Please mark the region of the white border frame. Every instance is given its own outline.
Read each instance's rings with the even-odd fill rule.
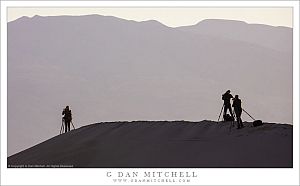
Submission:
[[[107,172],[127,171],[130,172],[134,171],[138,172],[149,171],[193,171],[197,173],[197,178],[192,179],[190,183],[184,183],[187,185],[252,185],[299,185],[299,2],[297,1],[200,1],[113,1],[1,1],[1,62],[1,158],[1,184],[8,185],[104,185],[140,185],[132,183],[114,183],[112,179],[106,176]],[[7,7],[35,7],[33,6],[46,7],[59,7],[63,6],[80,7],[88,6],[119,7],[185,7],[189,6],[222,7],[245,7],[249,6],[262,7],[293,7],[293,14],[294,18],[293,23],[293,44],[294,50],[293,55],[293,168],[282,169],[278,168],[274,169],[233,169],[218,168],[174,169],[118,169],[96,168],[50,169],[32,169],[28,168],[24,169],[7,168],[7,21]],[[144,185],[159,185],[163,183],[141,183]],[[163,185],[182,185],[183,183],[169,183]]]

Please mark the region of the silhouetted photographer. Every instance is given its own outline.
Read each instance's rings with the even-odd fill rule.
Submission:
[[[230,94],[230,90],[227,90],[226,93],[225,92],[222,96],[222,100],[224,101],[223,108],[224,106],[224,110],[223,117],[224,121],[233,121],[234,119],[234,118],[231,106],[231,101],[230,103],[231,98],[232,98],[234,97]],[[227,114],[227,110],[229,110],[230,114],[230,116]]]
[[[238,126],[236,127],[239,129],[244,127],[244,125],[243,125],[241,117],[242,111],[243,110],[241,106],[241,98],[240,100],[238,95],[235,95],[235,98],[233,98],[233,102],[232,106],[234,109],[234,110],[236,117]]]
[[[62,119],[65,125],[65,132],[66,134],[69,130],[70,132],[70,124],[72,121],[72,113],[70,109],[69,110],[69,106],[65,106],[67,107],[63,110],[62,115],[64,115]]]

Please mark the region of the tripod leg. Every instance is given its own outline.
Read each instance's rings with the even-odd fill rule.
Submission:
[[[221,111],[218,118],[218,123],[220,118],[220,117],[222,113],[224,107],[224,103],[221,109]]]
[[[246,114],[254,120],[255,120],[248,112],[243,109],[242,109]]]
[[[73,127],[74,131],[75,129],[75,128],[72,121],[71,122],[71,123]]]
[[[65,128],[66,128],[64,119],[63,121],[63,128],[62,133],[66,133]]]
[[[236,118],[236,115],[234,109],[232,110],[233,118],[233,122]]]
[[[63,130],[63,119],[62,122],[60,133],[61,134]]]

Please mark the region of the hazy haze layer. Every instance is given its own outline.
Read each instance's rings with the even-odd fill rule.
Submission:
[[[118,18],[93,15],[89,16],[69,16],[21,18],[8,24],[8,154],[10,155],[59,134],[61,122],[61,110],[69,104],[74,114],[74,123],[76,127],[102,121],[135,120],[190,120],[197,121],[205,119],[217,120],[222,104],[221,96],[227,89],[231,89],[233,94],[239,94],[243,102],[243,107],[256,118],[269,122],[284,123],[292,123],[292,29],[283,27],[275,27],[263,25],[250,25],[240,21],[208,20],[191,27],[169,28],[156,21],[137,22],[124,20]],[[244,113],[242,119],[251,121]]]

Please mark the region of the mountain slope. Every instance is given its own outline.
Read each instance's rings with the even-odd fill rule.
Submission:
[[[85,126],[62,135],[57,136],[31,148],[9,157],[8,162],[8,167],[16,167],[26,165],[29,167],[59,166],[74,167],[292,167],[292,125],[268,124],[263,126],[252,128],[250,123],[246,123],[246,128],[238,130],[230,127],[231,123],[220,123],[209,121],[196,122],[176,121],[171,122],[167,121],[136,121],[134,122],[119,122],[101,123]]]

